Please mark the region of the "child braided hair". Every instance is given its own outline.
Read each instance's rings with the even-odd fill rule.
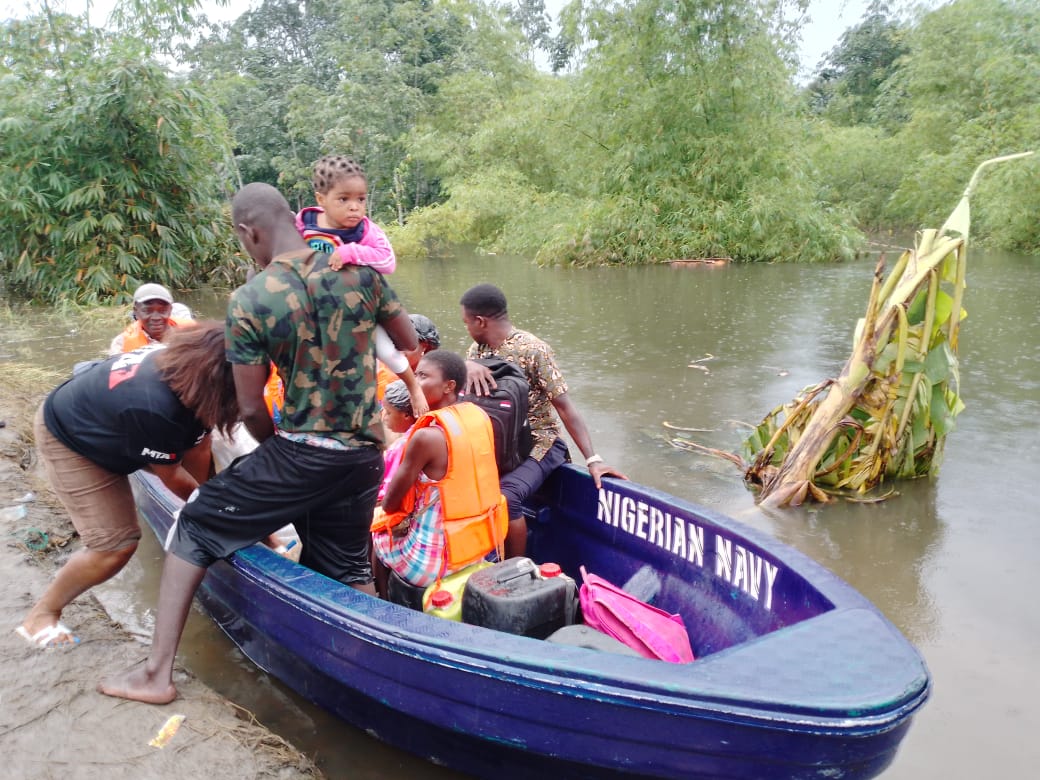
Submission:
[[[328,155],[315,162],[312,182],[315,192],[325,194],[339,181],[351,177],[360,177],[367,181],[363,167],[351,157],[340,155]]]
[[[412,415],[411,397],[406,383],[399,379],[387,385],[384,394],[384,403],[394,407],[399,411],[408,415]]]

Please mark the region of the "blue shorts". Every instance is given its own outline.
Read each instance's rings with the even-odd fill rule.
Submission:
[[[195,496],[184,506],[167,542],[167,551],[192,564],[205,567],[261,539],[292,522],[302,542],[301,564],[346,584],[365,584],[372,581],[369,548],[371,522],[383,469],[383,456],[376,447],[360,447],[348,450],[326,449],[272,435],[251,453],[234,461],[230,466],[200,486]]]
[[[522,516],[522,503],[530,496],[537,491],[552,472],[569,460],[569,452],[564,440],[558,437],[540,461],[529,457],[515,469],[500,477],[500,490],[507,500],[510,521],[518,519]]]

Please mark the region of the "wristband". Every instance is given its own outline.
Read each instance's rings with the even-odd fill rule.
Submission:
[[[603,463],[604,459],[598,454],[594,454],[586,459],[586,467],[590,466],[596,463]]]

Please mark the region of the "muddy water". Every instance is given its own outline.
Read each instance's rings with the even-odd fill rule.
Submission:
[[[697,430],[695,440],[720,449],[739,450],[741,421],[753,423],[805,386],[837,373],[850,348],[852,329],[866,302],[873,262],[811,267],[650,268],[578,271],[537,269],[520,258],[466,256],[422,263],[403,263],[391,281],[410,310],[428,315],[440,326],[444,347],[461,350],[467,345],[456,302],[466,287],[489,280],[505,289],[515,322],[551,341],[600,454],[634,479],[739,518],[818,559],[863,592],[920,648],[934,675],[934,696],[917,717],[885,780],[1001,776],[1040,760],[1040,673],[1040,615],[1034,595],[1040,585],[1040,526],[1033,478],[1040,461],[1040,260],[999,253],[973,252],[969,274],[968,313],[961,335],[961,382],[966,407],[948,441],[939,478],[899,484],[899,494],[879,505],[838,504],[821,508],[766,512],[756,507],[734,467],[724,460],[677,450],[668,444],[665,424]],[[389,749],[313,708],[244,659],[201,614],[193,617],[181,651],[185,663],[204,681],[257,713],[262,721],[314,756],[331,777],[454,777],[451,773]],[[161,552],[150,544],[137,555],[138,565],[107,590],[107,599],[144,634],[149,633]],[[109,333],[81,333],[11,345],[0,336],[0,354],[26,353],[61,366],[105,347]],[[186,297],[199,313],[222,317],[223,295],[204,291]]]

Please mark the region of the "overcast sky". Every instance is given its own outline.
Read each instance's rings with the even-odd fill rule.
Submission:
[[[869,4],[869,0],[810,0],[808,14],[809,20],[802,32],[802,74],[812,71],[823,56],[834,47],[843,32],[858,22]],[[114,4],[114,0],[52,0],[52,7],[58,9],[63,7],[70,13],[83,13],[89,2],[91,21],[95,24],[102,23]],[[203,6],[207,15],[212,19],[230,20],[236,18],[248,6],[244,1],[232,2],[222,8],[215,2],[204,2]],[[38,7],[39,3],[32,0],[16,0],[10,4],[4,3],[8,10],[20,5],[24,8]],[[564,0],[546,0],[546,6],[552,15],[564,4]]]
[[[813,72],[819,62],[838,42],[841,36],[848,28],[857,24],[869,4],[869,0],[811,0],[807,13],[809,20],[803,28],[800,61],[801,65],[800,74],[804,77]]]

